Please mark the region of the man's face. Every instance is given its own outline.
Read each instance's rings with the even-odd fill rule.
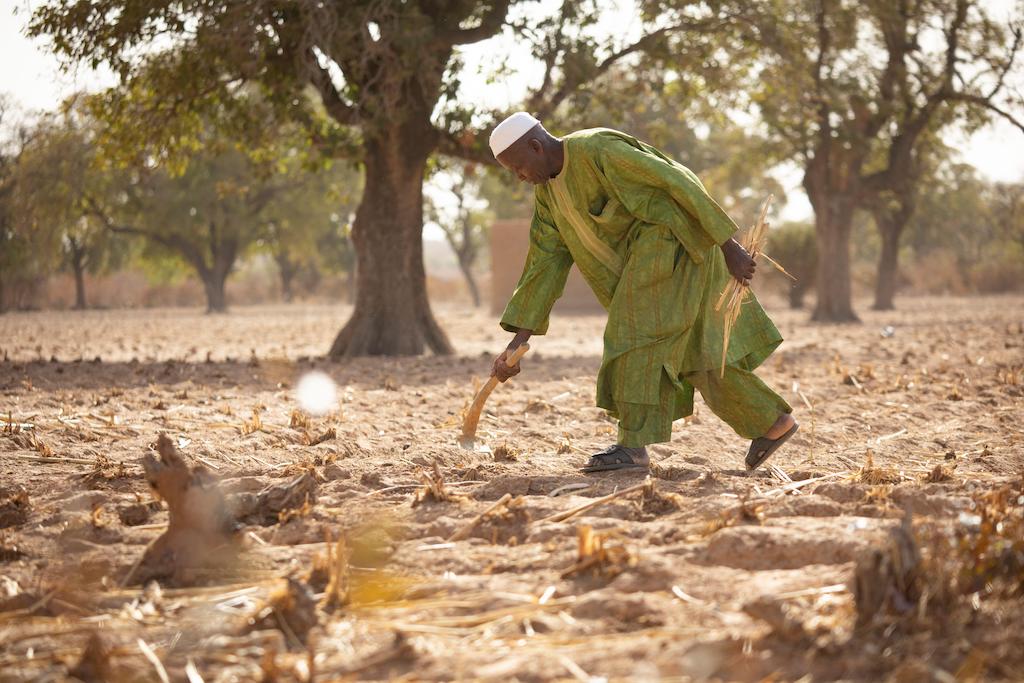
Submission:
[[[535,138],[521,139],[497,156],[497,160],[502,166],[515,174],[521,180],[536,185],[546,183],[550,178],[550,166],[543,145]]]

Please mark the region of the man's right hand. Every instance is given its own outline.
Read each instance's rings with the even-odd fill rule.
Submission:
[[[491,376],[496,376],[502,383],[521,372],[521,368],[519,363],[513,366],[509,366],[506,362],[510,352],[507,348],[495,359],[492,370]]]
[[[727,268],[732,276],[745,286],[749,286],[756,269],[756,263],[754,260],[742,245],[733,238],[721,245]]]

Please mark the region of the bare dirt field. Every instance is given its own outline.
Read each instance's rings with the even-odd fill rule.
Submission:
[[[747,446],[699,402],[694,417],[676,423],[672,442],[653,447],[651,473],[580,474],[587,455],[613,442],[615,426],[593,403],[603,318],[555,317],[548,337],[535,338],[521,375],[494,391],[479,429],[491,452],[466,452],[456,444],[461,416],[508,337],[487,313],[440,307],[437,313],[459,351],[457,356],[327,362],[320,358],[347,314],[346,307],[251,307],[214,317],[183,309],[4,315],[0,324],[0,679],[145,681],[464,680],[1024,680],[1024,523],[1024,297],[901,300],[898,313],[864,312],[861,326],[816,326],[777,305],[768,306],[787,340],[759,373],[795,407],[802,431],[770,461],[778,467],[748,475],[741,464]],[[316,368],[338,382],[337,408],[321,418],[302,414],[292,391],[300,375]]]

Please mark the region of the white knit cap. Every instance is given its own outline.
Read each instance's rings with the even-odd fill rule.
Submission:
[[[516,112],[508,117],[494,128],[489,139],[489,144],[494,155],[496,157],[524,135],[541,122],[527,112]]]

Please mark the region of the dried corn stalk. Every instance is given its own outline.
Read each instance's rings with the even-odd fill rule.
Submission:
[[[732,330],[748,292],[748,288],[735,278],[731,278],[716,303],[715,312],[720,311],[725,304],[724,321],[724,337],[722,353],[721,376],[724,376],[727,354]],[[753,225],[747,235],[746,241],[743,246],[753,259],[761,256],[785,275],[795,281],[795,278],[791,275],[779,264],[761,251],[766,243],[769,224],[766,220],[769,207],[775,195],[770,195],[762,204],[757,222]]]
[[[422,485],[416,492],[411,506],[415,507],[425,502],[442,502],[459,500],[461,497],[450,492],[447,488],[443,477],[440,471],[437,461],[434,461],[432,471],[421,472],[420,479]]]
[[[617,535],[613,532],[597,533],[588,524],[578,527],[578,548],[577,561],[560,575],[563,579],[587,573],[592,573],[610,578],[613,578],[628,568],[636,566],[638,557],[621,544],[610,544],[606,542]]]

